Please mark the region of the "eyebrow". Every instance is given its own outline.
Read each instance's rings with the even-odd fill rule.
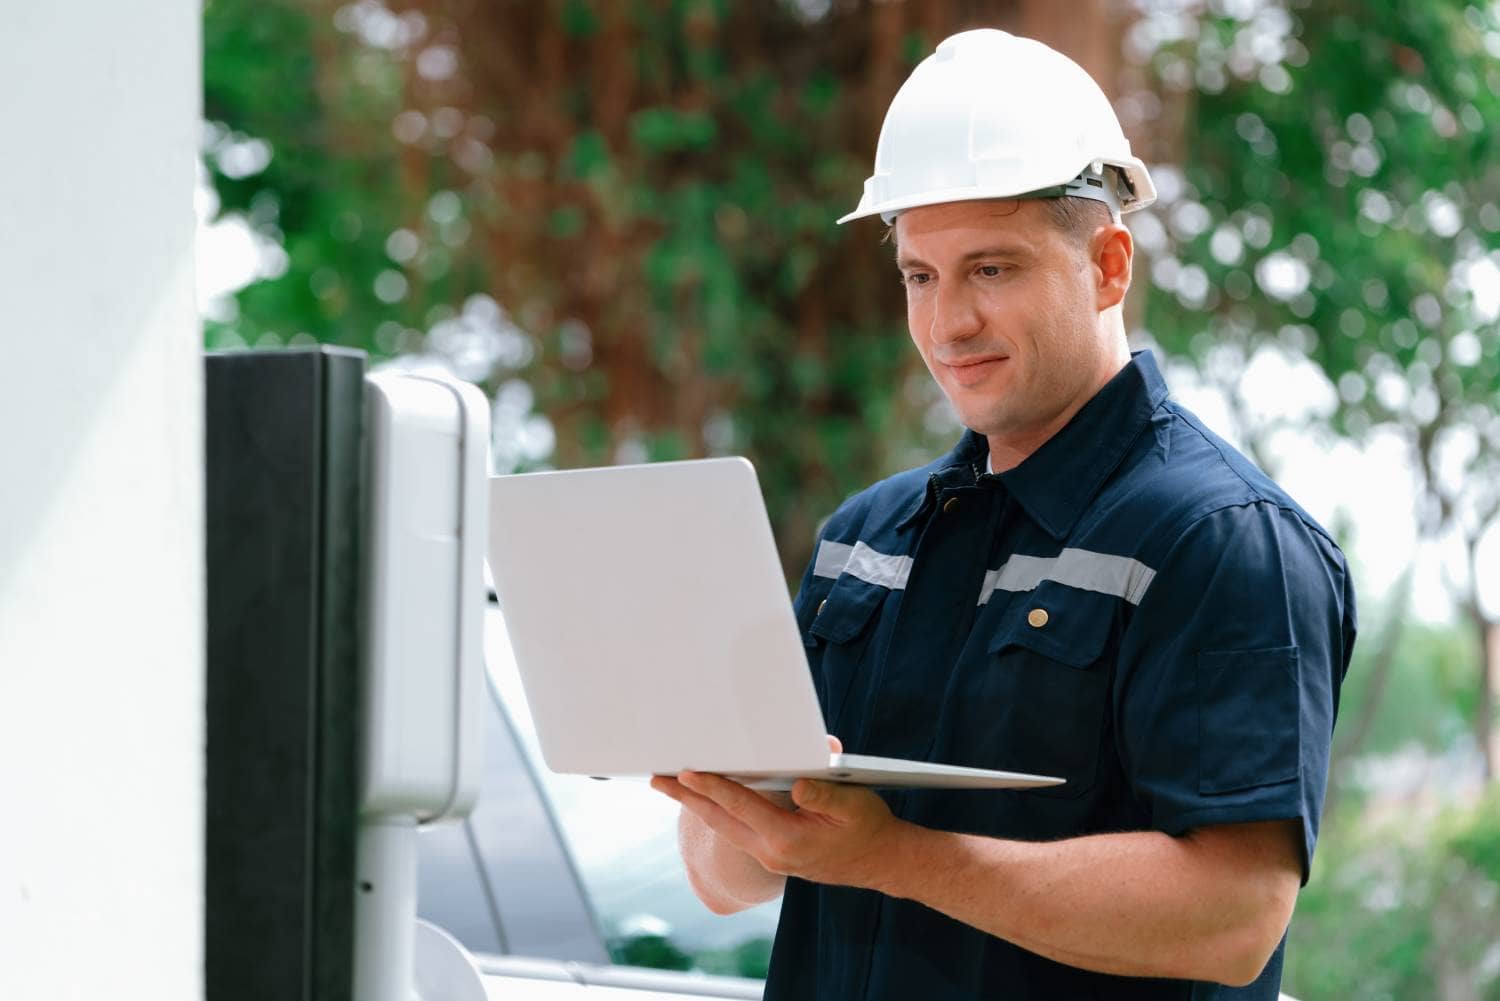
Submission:
[[[1030,257],[1029,249],[1020,244],[996,244],[965,253],[959,260],[960,265],[976,259],[991,257]],[[899,252],[896,259],[897,268],[904,270],[912,267],[931,268],[932,266],[919,258]]]

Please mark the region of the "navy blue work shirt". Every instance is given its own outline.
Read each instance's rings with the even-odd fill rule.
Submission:
[[[1199,826],[1293,818],[1302,822],[1305,876],[1316,839],[1339,691],[1355,635],[1354,595],[1346,561],[1328,534],[1263,473],[1172,400],[1150,353],[1139,353],[1060,432],[1019,465],[998,475],[985,473],[987,442],[969,431],[947,457],[880,482],[848,500],[829,520],[794,605],[828,727],[851,752],[1062,776],[1063,786],[1021,791],[904,790],[882,792],[897,816],[929,828],[1022,840],[1052,840],[1101,832],[1154,830],[1177,836]],[[1255,984],[1236,989],[1210,983],[1110,976],[1056,963],[906,899],[792,879],[787,882],[765,1001],[972,1001],[976,999],[1267,999],[1278,995],[1285,940]]]

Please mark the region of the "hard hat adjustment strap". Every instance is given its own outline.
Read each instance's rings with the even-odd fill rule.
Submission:
[[[1015,196],[1023,199],[1074,197],[1098,201],[1107,205],[1116,221],[1121,214],[1122,200],[1111,181],[1111,174],[1118,178],[1123,178],[1122,172],[1109,168],[1096,171],[1091,165],[1071,181]]]

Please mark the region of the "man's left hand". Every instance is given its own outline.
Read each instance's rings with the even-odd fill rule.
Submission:
[[[892,853],[904,823],[893,816],[883,800],[867,788],[805,779],[797,779],[790,795],[796,810],[783,808],[750,789],[718,775],[684,771],[675,778],[660,776],[651,779],[652,787],[674,799],[718,833],[770,871],[821,883],[877,888],[894,864]]]

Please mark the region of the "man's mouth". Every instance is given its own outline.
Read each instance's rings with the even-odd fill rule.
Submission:
[[[999,367],[1002,362],[1008,360],[1008,356],[998,355],[989,355],[957,359],[950,361],[939,361],[943,366],[949,369],[953,377],[959,384],[967,386],[972,385],[986,378]]]

